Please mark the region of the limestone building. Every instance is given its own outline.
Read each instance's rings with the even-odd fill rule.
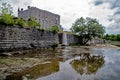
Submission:
[[[62,30],[60,23],[60,16],[56,14],[52,13],[48,11],[39,9],[35,7],[31,7],[29,5],[27,10],[23,10],[23,8],[19,9],[18,10],[18,17],[22,18],[27,21],[28,19],[32,17],[33,18],[39,22],[41,23],[40,29],[41,28],[47,29],[54,25],[58,25],[56,26],[60,27],[58,28]]]

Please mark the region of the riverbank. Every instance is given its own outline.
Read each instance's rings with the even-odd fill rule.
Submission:
[[[25,51],[20,54],[14,55],[15,56],[0,57],[0,80],[4,79],[5,77],[6,76],[16,72],[18,72],[32,67],[42,64],[50,63],[50,59],[55,59],[56,61],[56,58],[63,58],[63,56],[60,56],[67,52],[70,54],[68,55],[72,55],[76,54],[73,52],[76,51],[79,53],[89,53],[90,49],[93,48],[115,48],[120,49],[120,47],[115,46],[107,44],[102,44],[104,45],[98,44],[97,45],[89,46],[72,46],[72,50],[70,51],[71,48],[69,46],[67,50],[69,51],[65,51],[64,49],[58,49],[54,51],[52,50],[43,50]]]
[[[113,45],[109,44],[95,44],[97,45],[87,46],[80,46],[84,48],[84,47],[91,48],[116,48],[120,49],[120,47],[118,46]]]

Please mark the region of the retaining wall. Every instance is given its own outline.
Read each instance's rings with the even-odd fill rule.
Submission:
[[[58,34],[55,34],[49,31],[47,31],[35,29],[22,28],[15,26],[16,27],[10,26],[6,26],[0,25],[0,51],[5,50],[5,51],[10,50],[16,49],[14,50],[20,49],[24,49],[39,48],[47,48],[51,47],[52,44],[56,42],[58,42]]]
[[[75,44],[79,44],[80,42],[80,37],[76,35],[72,34],[68,34],[66,33],[65,32],[66,36],[67,40],[66,38],[67,42],[67,45]],[[59,33],[59,43],[62,44],[63,44],[63,34],[65,33],[61,33]]]

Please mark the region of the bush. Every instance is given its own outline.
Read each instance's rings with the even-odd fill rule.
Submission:
[[[29,19],[27,22],[25,21],[21,18],[16,18],[10,14],[3,14],[0,19],[0,24],[5,25],[11,26],[16,25],[20,26],[21,27],[34,28],[39,28],[40,25],[41,24],[33,19]]]
[[[19,18],[15,20],[15,25],[17,25],[21,27],[28,27],[28,24],[21,18]]]
[[[60,31],[57,25],[55,25],[51,27],[50,30],[51,31],[54,33],[56,33]]]
[[[58,43],[56,42],[54,42],[51,47],[54,49],[57,47],[58,47]]]
[[[0,24],[4,25],[8,25],[13,26],[14,24],[14,18],[13,20],[14,17],[12,15],[8,14],[3,14],[1,18],[0,19]]]
[[[35,20],[31,18],[28,20],[28,26],[31,28],[39,28],[40,24],[40,23]]]

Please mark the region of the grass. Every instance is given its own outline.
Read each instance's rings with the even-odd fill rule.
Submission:
[[[119,46],[120,48],[120,41],[111,41],[110,44],[117,46]]]

